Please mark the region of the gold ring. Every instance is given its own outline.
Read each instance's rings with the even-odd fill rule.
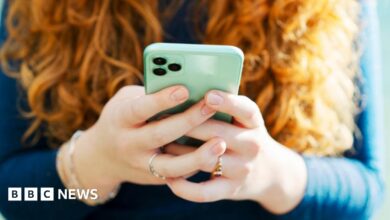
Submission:
[[[158,173],[155,169],[153,165],[153,160],[162,152],[158,152],[154,154],[149,160],[149,170],[152,175],[158,178],[165,180],[166,178],[166,177]]]
[[[218,157],[218,160],[212,173],[211,172],[211,177],[213,178],[222,176],[223,174],[223,168],[222,161],[222,157],[220,157],[222,156]]]

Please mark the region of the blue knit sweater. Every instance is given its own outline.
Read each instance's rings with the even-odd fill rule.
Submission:
[[[123,185],[117,197],[108,203],[98,207],[89,207],[76,200],[57,200],[53,202],[7,202],[7,187],[54,187],[60,190],[64,187],[56,171],[55,165],[57,150],[49,149],[43,139],[36,147],[29,149],[22,148],[20,143],[21,137],[29,122],[21,117],[17,107],[19,98],[17,83],[0,72],[0,212],[8,219],[156,219],[251,219],[368,219],[378,207],[382,200],[384,190],[382,165],[384,152],[383,129],[383,119],[381,98],[381,75],[379,51],[378,26],[375,1],[364,1],[362,16],[364,26],[361,41],[365,50],[361,59],[361,65],[365,79],[362,90],[367,100],[366,107],[357,119],[363,138],[360,144],[355,144],[355,153],[347,154],[342,158],[327,158],[311,156],[304,157],[308,172],[308,182],[304,198],[296,208],[289,213],[279,216],[273,215],[256,203],[249,201],[222,201],[204,204],[188,202],[174,196],[166,186],[143,186],[127,183]],[[173,42],[194,43],[193,34],[187,23],[183,18],[186,11],[182,8],[178,14],[166,28],[168,34],[165,40]],[[3,9],[0,33],[0,44],[6,37],[6,30],[4,26],[4,19],[7,9]]]

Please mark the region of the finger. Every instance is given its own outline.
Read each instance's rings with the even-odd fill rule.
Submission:
[[[228,149],[237,152],[251,154],[255,153],[256,145],[255,139],[250,136],[250,130],[242,128],[221,121],[210,119],[205,122],[189,131],[186,136],[194,138],[205,141],[215,137],[219,137],[226,141]]]
[[[137,98],[141,96],[145,96],[145,88],[142,86],[134,85],[130,85],[132,86],[125,86],[120,89],[115,95],[115,99],[118,100],[132,100]]]
[[[220,91],[212,90],[207,93],[205,97],[206,104],[217,111],[225,113],[230,115],[234,117],[234,119],[247,128],[257,128],[263,124],[263,119],[258,107],[255,103],[245,96],[239,96],[224,92]]]
[[[223,177],[219,177],[206,182],[198,183],[194,183],[186,180],[182,178],[172,179],[167,179],[167,184],[174,194],[181,198],[191,201],[196,202],[212,202],[217,201],[223,199],[228,199],[234,195],[236,188],[233,183],[233,182]]]
[[[208,119],[215,114],[215,110],[212,109],[205,105],[204,101],[201,101],[182,113],[176,114],[162,120],[152,122],[140,128],[135,131],[131,138],[135,138],[140,147],[155,148],[165,145],[176,140],[181,137],[193,128],[199,125]]]
[[[236,156],[238,155],[230,154],[226,154],[226,153],[220,156],[220,160],[222,165],[222,176],[231,179],[239,179],[248,175],[249,171],[250,171],[250,167],[242,161],[243,160]],[[201,169],[201,171],[209,173],[211,173],[215,170],[216,164],[216,162],[207,164],[204,165],[208,165]]]
[[[222,176],[232,180],[237,179],[241,179],[249,174],[250,170],[251,170],[249,164],[244,162],[237,154],[231,154],[227,153],[229,154],[225,154],[220,157],[220,161],[222,166]],[[210,167],[206,170],[202,170],[202,171],[212,173],[215,169],[215,163],[214,166]]]
[[[123,101],[120,107],[120,111],[119,115],[123,122],[124,122],[128,125],[135,125],[144,122],[158,113],[162,111],[173,107],[177,105],[182,103],[188,99],[189,95],[188,90],[183,86],[174,86],[162,90],[153,94],[143,96],[133,99],[127,101]]]
[[[224,153],[226,149],[226,145],[224,141],[219,138],[215,138],[205,143],[200,147],[194,151],[190,153],[184,154],[179,156],[175,156],[167,154],[162,154],[157,156],[154,161],[153,164],[154,169],[160,174],[166,177],[173,178],[182,176],[190,174],[196,171],[202,170],[216,164],[218,157]]]
[[[225,153],[219,157],[221,158],[223,176],[231,179],[235,179],[243,177],[247,175],[250,171],[251,170],[249,165],[245,163],[244,163],[243,159],[236,154],[232,153]],[[173,147],[171,147],[167,153],[170,152],[169,153],[173,152],[177,155],[179,155],[188,154],[189,150],[193,152],[193,147],[187,146],[177,146],[177,150]],[[202,169],[199,170],[206,172],[211,173],[215,170],[216,163],[210,163],[206,164],[205,162],[206,167],[205,165]]]

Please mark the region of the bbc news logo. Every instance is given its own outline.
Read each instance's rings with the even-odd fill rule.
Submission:
[[[58,189],[55,194],[54,188],[50,187],[43,187],[39,188],[35,187],[23,187],[25,188],[17,187],[8,187],[8,201],[54,201],[55,199],[60,200],[83,200],[87,199],[94,200],[98,199],[97,189]]]

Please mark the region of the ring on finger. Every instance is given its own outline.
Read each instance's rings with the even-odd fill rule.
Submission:
[[[212,170],[211,176],[212,178],[219,177],[223,175],[223,169],[222,158],[223,157],[219,156],[217,162],[213,171]]]
[[[149,170],[152,175],[158,178],[165,180],[167,178],[163,175],[162,175],[156,171],[155,167],[153,166],[153,162],[156,157],[161,154],[161,151],[159,151],[152,155],[150,159],[149,160],[149,164],[148,162],[149,168]]]

